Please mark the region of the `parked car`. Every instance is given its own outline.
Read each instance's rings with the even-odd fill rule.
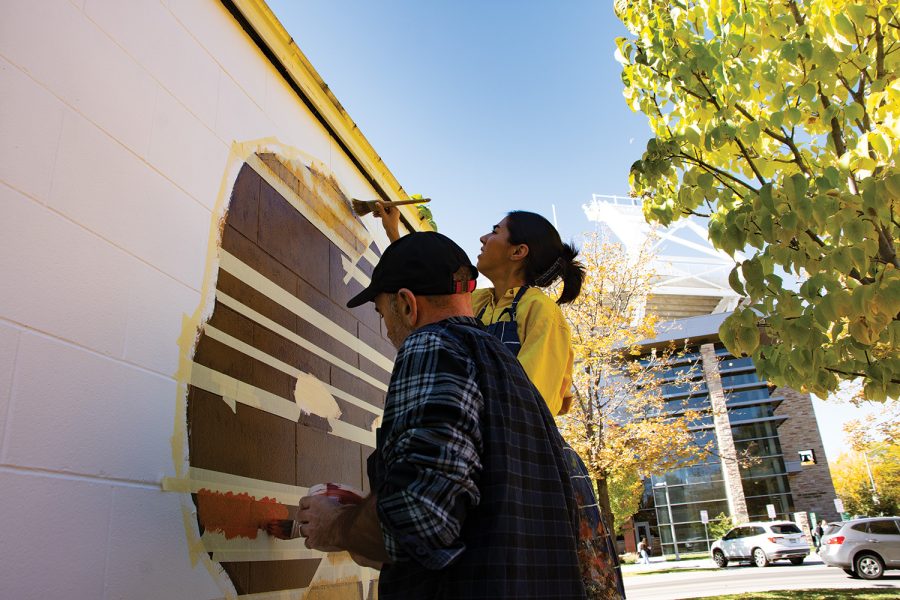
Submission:
[[[743,524],[730,530],[720,539],[715,541],[710,548],[711,556],[718,567],[725,567],[730,562],[745,562],[752,563],[759,567],[764,567],[774,561],[787,559],[794,565],[800,565],[809,553],[809,545],[805,536],[801,530],[795,523],[788,521],[773,521],[771,522],[754,522]]]
[[[886,569],[900,569],[900,517],[875,517],[873,518],[860,518],[836,524],[828,528],[819,551],[819,556],[826,565],[841,568],[852,577],[860,577],[866,579],[876,579],[881,577]]]

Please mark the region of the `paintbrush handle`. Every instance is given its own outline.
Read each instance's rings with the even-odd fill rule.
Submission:
[[[430,202],[430,198],[422,198],[420,199],[412,199],[397,201],[384,201],[381,203],[385,206],[397,206],[415,204],[422,204]]]

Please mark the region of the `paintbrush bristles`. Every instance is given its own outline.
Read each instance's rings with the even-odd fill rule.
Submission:
[[[377,200],[364,201],[362,200],[352,199],[353,212],[359,216],[363,216],[372,212],[376,209]],[[382,204],[389,207],[413,204],[421,204],[429,202],[431,198],[422,198],[418,199],[413,199],[398,201],[383,201]]]
[[[265,528],[268,533],[274,537],[285,540],[294,539],[300,536],[300,523],[295,520],[285,519],[283,520],[274,520],[267,523]]]
[[[376,201],[364,201],[353,199],[352,202],[353,207],[353,211],[359,216],[363,216],[370,213],[374,211],[376,207]]]

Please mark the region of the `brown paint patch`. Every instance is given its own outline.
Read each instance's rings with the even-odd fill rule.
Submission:
[[[345,263],[365,251],[371,237],[334,180],[323,167],[309,167],[301,161],[263,152],[252,161],[266,173],[244,164],[231,191],[227,215],[215,222],[222,248],[347,332],[392,358],[395,349],[384,336],[378,316],[369,306],[348,310],[344,303],[362,288],[354,278],[345,283]],[[329,434],[329,421],[316,415],[301,415],[297,423],[240,403],[232,410],[221,396],[187,385],[187,434],[191,466],[263,481],[295,486],[310,486],[323,481],[341,481],[367,492],[366,459],[373,449]],[[360,600],[372,597],[376,586],[367,580],[358,584],[358,569],[332,562],[315,578],[321,559],[225,561],[220,564],[240,595],[310,587],[304,598],[336,598]],[[326,383],[377,407],[383,407],[384,391],[344,371],[319,355],[216,301],[208,321],[213,327]],[[214,267],[202,307],[205,311],[212,289],[220,291],[311,343],[386,383],[390,374],[318,328],[229,273]],[[252,539],[266,522],[294,518],[297,508],[239,493],[214,494],[207,489],[193,496],[201,529],[220,532],[227,538]],[[185,353],[196,363],[287,399],[294,398],[296,379],[207,336],[201,324],[194,340],[184,339]],[[374,415],[336,397],[343,421],[369,430]],[[373,266],[363,259],[356,266],[371,277]],[[282,196],[282,183],[298,195],[289,199]],[[216,248],[212,247],[208,265],[215,265]],[[292,205],[297,200],[302,211]]]
[[[197,493],[198,519],[204,529],[223,533],[228,540],[237,537],[256,539],[259,529],[265,529],[266,524],[273,520],[288,518],[288,509],[274,499],[267,497],[258,500],[246,493],[218,492],[203,488]]]

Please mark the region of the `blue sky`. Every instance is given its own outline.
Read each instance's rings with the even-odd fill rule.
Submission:
[[[440,230],[458,242],[474,258],[478,253],[480,236],[512,209],[531,210],[553,220],[552,205],[562,237],[570,240],[593,228],[581,210],[593,194],[628,195],[628,168],[641,154],[651,133],[644,116],[629,110],[622,95],[621,68],[614,58],[615,37],[627,35],[608,0],[480,0],[429,1],[425,0],[269,0],[268,4],[408,193],[432,197],[431,208]],[[832,403],[815,402],[819,426],[830,461],[845,447],[841,424],[862,411]]]
[[[409,194],[420,193],[433,199],[431,207],[440,230],[459,242],[473,256],[478,253],[478,238],[511,209],[532,210],[552,219],[551,204],[555,204],[561,234],[570,239],[591,228],[580,208],[594,193],[628,195],[628,167],[639,157],[650,132],[643,115],[633,114],[623,101],[619,67],[614,58],[614,38],[626,33],[613,14],[611,1],[568,1],[563,11],[556,2],[459,0],[454,2],[322,0],[305,1],[273,0],[270,6]]]

